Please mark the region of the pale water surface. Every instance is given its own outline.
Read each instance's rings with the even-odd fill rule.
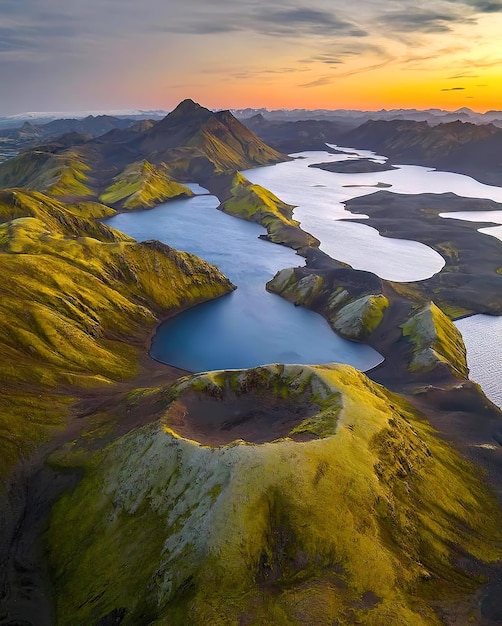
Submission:
[[[305,152],[292,155],[298,157],[293,161],[243,172],[248,179],[271,190],[283,200],[297,206],[293,216],[300,221],[303,229],[320,239],[321,249],[334,258],[347,263],[356,269],[371,271],[388,280],[407,282],[426,279],[440,271],[444,265],[444,260],[438,253],[422,243],[379,236],[370,226],[337,221],[361,217],[346,210],[343,203],[350,199],[375,193],[379,182],[391,185],[387,191],[404,194],[437,193],[452,192],[465,197],[487,198],[502,202],[502,188],[485,185],[467,176],[417,166],[399,165],[397,170],[366,174],[339,174],[307,166],[314,163],[344,161],[355,157],[372,158],[381,163],[387,159],[370,151],[342,148],[347,153],[342,155],[325,152]]]
[[[457,219],[465,221],[476,222],[480,223],[485,222],[500,224],[502,225],[502,210],[493,210],[491,211],[474,211],[441,213],[440,217],[451,219]],[[478,229],[478,232],[492,236],[502,240],[502,226],[492,226]]]
[[[467,351],[467,360],[470,371],[470,378],[481,385],[485,393],[490,400],[502,408],[502,317],[496,317],[485,315],[477,315],[459,320],[455,324],[462,334]]]

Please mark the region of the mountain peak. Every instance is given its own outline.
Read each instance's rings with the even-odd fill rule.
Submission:
[[[198,103],[189,98],[182,101],[169,113],[167,117],[182,115],[186,115],[203,112],[211,113],[209,110],[202,106]]]

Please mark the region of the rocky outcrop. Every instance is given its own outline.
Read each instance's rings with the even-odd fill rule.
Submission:
[[[207,187],[220,198],[221,202],[219,208],[223,211],[237,217],[261,224],[266,228],[268,234],[261,237],[275,243],[282,244],[297,250],[301,251],[309,247],[318,247],[320,242],[314,237],[300,228],[300,223],[292,218],[294,207],[283,202],[271,192],[260,185],[252,184],[240,172],[227,175],[221,175],[207,182]]]
[[[335,332],[347,338],[355,340],[366,340],[379,326],[389,305],[389,299],[381,293],[366,293],[381,284],[378,278],[371,274],[350,269],[343,269],[327,271],[320,270],[316,271],[303,268],[290,268],[279,271],[267,285],[267,290],[278,294],[297,305],[301,305],[319,311],[328,321]]]
[[[389,301],[387,297],[382,294],[376,295],[368,295],[358,299],[348,304],[339,310],[332,318],[331,323],[334,330],[341,335],[347,338],[357,340],[363,340],[369,336],[379,325],[383,318],[385,310],[389,307]],[[332,305],[338,305],[340,294],[332,299]]]
[[[450,320],[432,301],[413,315],[402,325],[403,333],[413,344],[413,351],[410,365],[411,371],[429,371],[434,369],[438,366],[448,366],[457,375],[463,378],[468,378],[468,369],[466,359],[466,351],[461,334]]]

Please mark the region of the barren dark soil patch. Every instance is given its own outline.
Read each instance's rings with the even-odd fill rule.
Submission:
[[[239,439],[252,443],[266,443],[289,435],[290,431],[306,419],[319,412],[320,406],[297,397],[284,399],[270,391],[252,391],[238,395],[228,390],[223,397],[212,397],[206,393],[190,390],[180,395],[171,405],[166,416],[166,424],[180,435],[207,445],[223,445]],[[291,436],[297,440],[304,440],[305,436]]]

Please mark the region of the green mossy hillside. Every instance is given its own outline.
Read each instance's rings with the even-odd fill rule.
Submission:
[[[262,141],[228,111],[213,112],[188,99],[182,102],[162,120],[149,129],[140,139],[141,154],[157,163],[163,161],[171,163],[172,159],[180,156],[180,149],[189,158],[188,169],[193,176],[201,166],[207,172],[217,173],[226,172],[280,162],[289,158],[279,153]],[[181,162],[177,163],[176,171],[180,170]]]
[[[434,611],[437,600],[454,602],[477,587],[468,567],[471,558],[489,561],[501,558],[501,517],[496,501],[475,469],[460,458],[402,398],[389,392],[349,366],[310,367],[273,365],[246,372],[211,373],[180,382],[194,392],[222,396],[267,388],[277,393],[310,396],[324,412],[331,407],[337,414],[336,426],[323,437],[299,443],[286,438],[259,446],[240,441],[213,448],[181,437],[163,419],[125,435],[86,462],[83,481],[55,505],[47,536],[57,598],[57,623],[62,626],[98,623],[120,614],[124,626],[142,623],[198,626],[247,624],[251,626],[386,624],[440,625],[442,621]],[[181,388],[154,391],[166,412]],[[74,464],[75,455],[70,454],[67,462]],[[61,455],[53,462],[66,463]]]
[[[21,154],[0,164],[0,188],[23,187],[27,189],[40,191],[58,197],[88,197],[93,195],[93,191],[89,183],[89,174],[90,166],[76,148],[59,153],[35,149]]]
[[[117,211],[114,209],[101,203],[92,201],[82,201],[74,204],[66,204],[66,209],[78,216],[87,219],[102,219],[116,215]]]
[[[219,208],[225,212],[237,217],[261,224],[267,229],[267,239],[275,243],[283,244],[298,250],[308,246],[318,246],[319,242],[316,238],[300,229],[300,224],[292,218],[294,207],[283,202],[271,192],[260,185],[252,184],[239,172],[228,178],[226,198],[221,204]]]
[[[188,187],[172,179],[165,165],[156,166],[145,160],[128,165],[119,175],[115,176],[112,183],[100,196],[100,201],[125,209],[148,208],[153,207],[169,199],[182,196],[189,197],[195,195]]]
[[[468,369],[466,359],[466,351],[461,334],[451,321],[434,303],[430,302],[413,315],[402,325],[403,335],[413,343],[413,351],[410,366],[411,371],[429,371],[440,365],[447,364],[457,376],[468,378]]]
[[[133,241],[130,237],[95,220],[94,217],[100,217],[115,213],[112,209],[96,203],[87,202],[73,205],[67,205],[43,194],[19,188],[19,189],[0,190],[0,223],[13,222],[19,218],[34,218],[38,221],[42,228],[52,235],[60,235],[66,237],[91,237],[103,242]]]
[[[37,192],[13,190],[0,192],[0,262],[1,284],[0,375],[3,390],[0,399],[0,478],[4,477],[17,460],[37,442],[46,437],[56,423],[62,425],[70,400],[80,389],[108,384],[131,377],[136,371],[139,350],[158,321],[188,307],[228,292],[234,287],[217,269],[192,255],[178,252],[158,242],[137,243],[125,235],[92,220],[86,220],[65,209],[64,205]]]

